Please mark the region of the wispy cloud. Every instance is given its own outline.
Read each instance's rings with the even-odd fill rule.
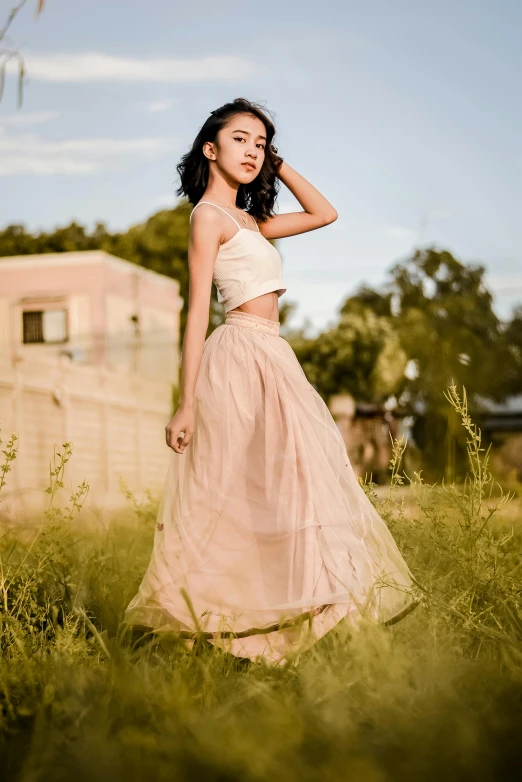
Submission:
[[[413,229],[407,227],[401,226],[392,226],[384,229],[384,235],[386,238],[393,239],[402,240],[400,241],[408,240],[410,241],[416,238],[418,232]]]
[[[516,273],[510,273],[502,274],[486,272],[486,277],[487,283],[494,291],[498,295],[520,295],[522,292],[522,277]]]
[[[150,113],[157,113],[171,110],[174,105],[174,101],[171,99],[164,99],[146,103],[139,103],[138,107]]]
[[[176,206],[180,199],[174,194],[166,193],[159,196],[149,205],[151,209],[172,209]]]
[[[228,55],[193,58],[144,58],[122,57],[96,52],[54,54],[50,53],[27,53],[24,57],[28,76],[32,79],[50,82],[75,83],[110,82],[115,83],[178,83],[209,82],[236,82],[245,81],[269,69],[240,56]],[[16,73],[15,65],[11,61],[6,68],[8,73]]]
[[[60,111],[22,112],[15,113],[4,116],[0,116],[0,126],[24,126],[37,125],[57,119],[62,115]]]
[[[179,143],[176,139],[161,137],[150,137],[132,139],[90,138],[68,139],[56,141],[45,140],[33,134],[26,134],[19,136],[9,136],[0,130],[0,176],[12,176],[24,174],[30,174],[43,176],[59,174],[66,175],[90,175],[129,167],[138,159],[155,157],[177,150]]]
[[[415,229],[411,227],[398,225],[385,228],[383,232],[383,236],[388,239],[402,241],[416,242],[420,241],[424,231],[429,227],[431,221],[444,220],[453,217],[453,211],[449,208],[445,206],[440,206],[428,210],[422,216],[420,220],[419,228]]]
[[[453,211],[446,207],[439,207],[441,208],[436,208],[429,210],[426,216],[429,219],[435,219],[433,220],[442,219],[450,219],[453,215]]]

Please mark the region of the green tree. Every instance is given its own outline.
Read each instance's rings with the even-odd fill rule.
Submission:
[[[312,340],[297,335],[290,341],[309,380],[327,402],[331,394],[346,392],[360,400],[381,402],[396,391],[402,380],[407,359],[400,345],[399,338],[389,318],[378,315],[365,306],[345,307],[336,325]]]
[[[511,320],[505,324],[504,333],[504,340],[510,355],[510,359],[507,363],[503,384],[507,396],[520,394],[522,389],[522,305],[514,308]]]
[[[345,309],[371,305],[378,312],[387,316],[398,334],[402,349],[416,370],[403,377],[399,387],[402,402],[408,403],[417,414],[414,434],[419,445],[430,458],[434,475],[444,465],[448,479],[464,468],[465,450],[459,423],[444,395],[444,390],[453,383],[466,386],[471,415],[479,415],[483,398],[501,401],[512,392],[521,377],[520,368],[522,343],[520,338],[522,318],[520,313],[506,329],[493,310],[493,297],[484,284],[484,267],[480,265],[465,265],[447,251],[430,248],[417,249],[409,258],[391,268],[390,278],[381,292],[364,287],[345,302]]]

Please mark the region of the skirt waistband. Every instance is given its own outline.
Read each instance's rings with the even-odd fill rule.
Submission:
[[[229,311],[226,316],[225,325],[234,325],[257,329],[266,333],[279,336],[280,325],[279,321],[276,321],[253,314],[240,311]]]

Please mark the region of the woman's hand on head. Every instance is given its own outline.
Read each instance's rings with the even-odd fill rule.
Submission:
[[[278,155],[278,148],[273,145],[271,145],[271,150],[273,159],[277,170],[279,171],[284,161],[282,157]]]
[[[169,447],[173,449],[176,453],[183,454],[185,448],[192,436],[194,429],[194,412],[193,408],[180,406],[175,414],[165,429],[166,435],[166,442]]]

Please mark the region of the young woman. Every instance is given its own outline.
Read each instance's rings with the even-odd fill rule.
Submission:
[[[280,663],[290,655],[307,648],[342,620],[354,622],[363,614],[383,623],[394,623],[417,605],[413,578],[388,529],[357,481],[340,433],[324,401],[308,381],[290,344],[279,335],[278,299],[287,289],[281,274],[281,257],[270,241],[318,229],[337,220],[336,210],[319,191],[282,159],[272,145],[276,129],[263,108],[246,100],[238,99],[212,112],[178,167],[181,183],[178,193],[193,203],[189,244],[189,309],[182,353],[181,402],[166,430],[166,442],[173,449],[157,521],[152,556],[139,590],[125,612],[125,622],[159,631],[176,631],[190,643],[197,633],[237,656]],[[281,180],[302,205],[302,211],[277,216],[273,211]],[[212,281],[227,317],[206,339]]]

